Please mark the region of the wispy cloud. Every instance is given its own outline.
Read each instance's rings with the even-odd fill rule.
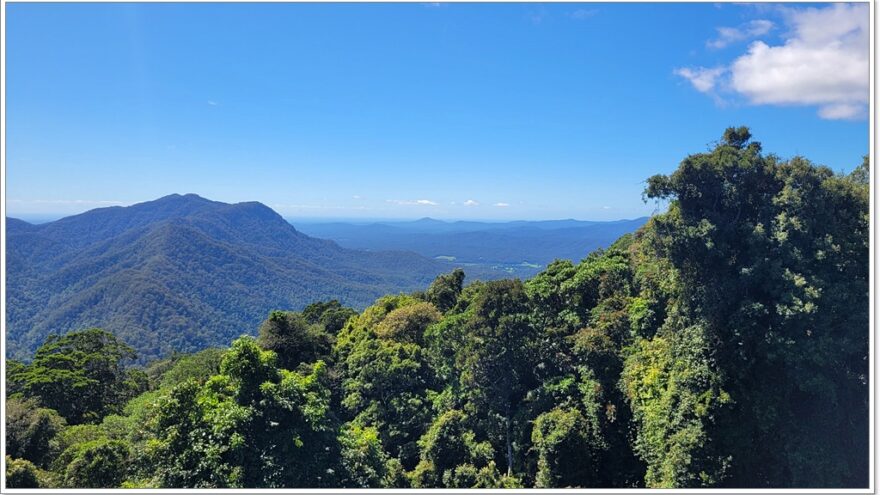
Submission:
[[[526,16],[529,21],[534,24],[541,24],[545,20],[549,18],[549,14],[545,8],[540,7],[536,9],[532,8],[527,12]]]
[[[499,202],[497,204],[496,202],[493,206],[501,208],[506,208],[510,206],[510,204],[509,203]]]
[[[410,206],[414,205],[427,206],[436,206],[439,204],[436,202],[428,199],[408,200],[390,199],[385,201],[392,204]]]
[[[210,106],[217,106],[219,105],[216,101],[210,100],[208,100],[207,103]]]
[[[842,103],[840,104],[835,104],[825,105],[819,108],[818,115],[824,119],[833,120],[851,119],[863,116],[867,110],[864,105]]]
[[[469,199],[463,202],[464,206],[471,207],[477,206],[481,203],[475,200]]]
[[[598,9],[590,9],[582,8],[574,11],[569,14],[569,17],[576,20],[585,20],[594,17],[598,13]]]
[[[674,73],[688,80],[698,91],[709,94],[716,98],[722,93],[744,97],[749,103],[757,105],[797,105],[818,107],[817,114],[824,119],[852,119],[863,118],[867,115],[869,92],[869,6],[865,4],[834,4],[829,7],[804,9],[781,7],[786,25],[790,31],[783,44],[771,45],[763,41],[753,41],[745,52],[727,65],[711,68],[677,68]]]
[[[706,42],[706,46],[713,49],[721,49],[731,44],[748,40],[767,34],[775,25],[770,21],[763,19],[755,19],[736,27],[717,27],[718,37]]]
[[[674,74],[686,79],[692,84],[694,88],[701,92],[706,93],[712,91],[716,86],[719,78],[728,70],[724,67],[707,68],[703,67],[698,67],[694,68],[679,68],[674,70]]]
[[[67,205],[94,205],[101,206],[124,205],[129,204],[125,202],[112,200],[95,200],[73,199],[55,199],[51,200],[45,199],[35,199],[31,200],[15,199],[9,199],[7,202],[17,204],[44,204]]]

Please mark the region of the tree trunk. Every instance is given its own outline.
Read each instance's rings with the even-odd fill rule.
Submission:
[[[511,437],[510,410],[508,405],[505,421],[506,419],[506,436],[507,458],[507,462],[508,466],[507,475],[512,476],[513,464],[512,446]]]

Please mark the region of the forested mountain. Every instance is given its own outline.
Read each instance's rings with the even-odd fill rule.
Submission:
[[[558,260],[530,280],[508,279],[465,284],[461,269],[440,275],[423,291],[383,296],[359,313],[334,301],[318,302],[298,311],[273,311],[259,327],[258,338],[243,336],[228,347],[154,361],[144,368],[123,366],[133,351],[111,334],[95,328],[46,339],[29,364],[7,360],[7,482],[10,487],[145,488],[299,487],[494,488],[534,487],[673,488],[868,488],[870,470],[869,433],[869,167],[867,159],[849,176],[798,157],[786,160],[765,153],[746,128],[728,129],[714,149],[686,157],[672,174],[648,178],[645,197],[670,205],[641,228],[577,263]]]
[[[569,220],[542,221],[484,222],[465,221],[447,222],[429,218],[408,222],[380,222],[367,224],[345,223],[301,223],[299,228],[310,235],[333,240],[345,247],[370,250],[397,249],[412,251],[431,258],[451,259],[471,265],[505,267],[510,269],[513,275],[534,275],[555,259],[581,260],[589,251],[610,246],[616,239],[641,227],[648,218],[601,222]]]
[[[174,351],[189,352],[215,345],[227,345],[233,338],[251,331],[272,309],[300,309],[313,300],[332,298],[361,309],[382,294],[421,289],[438,274],[450,270],[453,266],[406,252],[367,252],[344,249],[331,241],[312,238],[298,231],[268,207],[258,203],[223,204],[192,195],[174,195],[128,207],[103,208],[36,226],[13,218],[7,219],[7,356],[26,357],[50,334],[97,326],[108,329],[134,347],[142,359],[159,357]],[[470,275],[491,278],[492,272],[484,270]]]

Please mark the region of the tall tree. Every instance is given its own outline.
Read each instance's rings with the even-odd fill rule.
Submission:
[[[731,486],[863,486],[867,477],[865,433],[867,422],[868,228],[868,190],[860,179],[837,175],[800,157],[783,162],[771,155],[763,156],[760,144],[752,141],[746,128],[729,129],[714,151],[688,156],[672,175],[651,177],[646,191],[647,197],[671,200],[669,212],[654,219],[652,242],[658,254],[668,259],[680,277],[681,297],[677,303],[682,321],[701,329],[701,340],[711,347],[710,371],[732,400],[713,414],[712,424],[704,423],[705,444],[730,456],[722,483]]]
[[[124,362],[135,358],[134,351],[110,333],[100,329],[90,329],[63,335],[51,335],[36,352],[33,360],[19,376],[22,392],[25,396],[38,398],[43,405],[58,412],[70,423],[97,422],[107,414],[120,411],[124,402],[142,390],[142,383],[132,378],[138,372],[124,368]]]
[[[432,303],[442,312],[448,311],[454,307],[463,288],[463,282],[465,278],[465,272],[459,268],[455,268],[452,272],[438,276],[429,287],[426,292],[426,297],[428,301]]]
[[[350,323],[340,334],[335,353],[342,382],[342,406],[357,426],[377,428],[382,446],[390,457],[398,460],[405,469],[412,469],[418,461],[418,448],[416,443],[431,421],[431,410],[427,392],[435,385],[435,376],[425,352],[421,345],[425,328],[440,317],[433,305],[406,296],[383,298]]]
[[[333,335],[327,332],[322,324],[315,322],[310,322],[301,312],[273,311],[260,327],[259,331],[258,344],[265,349],[275,352],[281,366],[286,369],[294,369],[301,363],[310,363],[326,357],[329,353],[333,342]],[[316,316],[311,312],[310,317],[320,320],[320,316]]]
[[[55,437],[65,427],[65,421],[53,410],[39,407],[39,403],[33,399],[23,400],[15,398],[11,398],[6,401],[5,407],[6,419],[5,429],[7,454],[14,458],[28,460],[37,465],[45,468],[57,452],[57,441]]]
[[[461,350],[463,363],[462,382],[467,389],[474,406],[485,413],[490,428],[502,439],[507,475],[513,474],[515,465],[513,440],[515,427],[522,428],[526,425],[513,425],[514,417],[527,391],[537,386],[534,371],[536,360],[535,340],[537,331],[528,319],[528,298],[520,280],[504,280],[486,283],[473,301],[473,312],[467,324],[467,341]]]

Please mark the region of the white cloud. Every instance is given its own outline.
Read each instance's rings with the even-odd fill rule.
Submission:
[[[819,105],[819,115],[824,118],[852,118],[862,113],[867,106],[869,93],[869,7],[865,4],[835,4],[824,9],[787,10],[787,17],[793,28],[792,34],[782,46],[771,46],[759,41],[752,44],[747,53],[735,60],[731,67],[731,85],[734,90],[746,96],[752,103],[769,104]]]
[[[867,4],[834,4],[828,7],[799,9],[783,7],[782,11],[789,31],[783,44],[772,46],[763,41],[754,41],[745,53],[726,66],[707,69],[702,67],[676,69],[674,73],[686,79],[699,91],[712,94],[716,91],[725,91],[742,96],[753,105],[805,105],[818,107],[818,115],[825,119],[844,119],[863,118],[867,113],[869,90],[869,8]]]
[[[720,49],[734,43],[751,39],[767,34],[774,26],[773,22],[763,19],[756,19],[743,24],[737,27],[719,27],[715,30],[719,33],[717,38],[706,42],[707,47],[715,49]]]
[[[217,106],[220,105],[216,102],[212,100],[208,100],[207,103],[208,105],[213,106]]]
[[[405,205],[410,206],[414,205],[433,206],[437,206],[439,203],[429,200],[425,199],[413,200],[398,200],[386,200],[386,202],[398,205]]]
[[[492,206],[498,207],[505,208],[510,206],[510,204],[502,202],[497,202],[499,203],[496,203]]]
[[[720,77],[726,72],[726,68],[722,67],[710,68],[698,67],[696,68],[679,68],[674,71],[675,74],[686,79],[692,84],[694,88],[701,92],[706,93],[714,90]]]
[[[861,105],[845,104],[834,104],[820,107],[818,112],[819,116],[825,119],[851,119],[865,117],[866,107]]]
[[[475,200],[469,199],[463,202],[464,206],[473,207],[473,206],[477,206],[481,203]]]

